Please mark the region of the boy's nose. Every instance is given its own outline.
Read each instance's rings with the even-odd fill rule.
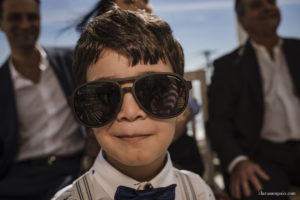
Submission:
[[[117,120],[120,121],[134,121],[138,119],[143,119],[146,117],[146,113],[140,108],[131,92],[126,92],[124,95],[122,105],[120,111],[117,116]]]

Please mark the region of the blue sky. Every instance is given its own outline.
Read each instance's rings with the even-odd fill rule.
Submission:
[[[233,10],[233,0],[150,0],[154,13],[168,22],[172,28],[175,36],[183,46],[185,54],[186,70],[189,71],[204,67],[205,60],[202,54],[203,50],[212,50],[211,59],[214,59],[234,49],[238,44],[235,16]],[[57,46],[74,46],[79,36],[73,28],[62,33],[62,29],[72,24],[93,6],[98,0],[41,0],[42,27],[39,42],[44,45]],[[280,35],[287,37],[293,37],[300,38],[300,0],[278,0],[278,4],[281,10],[282,18],[281,24],[279,28]],[[0,63],[2,63],[9,53],[9,49],[4,35],[1,31],[0,36]]]

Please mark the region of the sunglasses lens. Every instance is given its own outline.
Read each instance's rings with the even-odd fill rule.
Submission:
[[[121,99],[120,87],[116,84],[111,82],[98,82],[94,83],[87,84],[77,90],[74,96],[74,109],[78,119],[85,125],[92,127],[97,127],[102,126],[106,124],[112,120],[118,109]]]
[[[143,78],[138,80],[135,85],[135,89],[136,97],[138,98],[139,102],[146,112],[157,118],[169,118],[174,117],[178,115],[183,112],[187,104],[187,91],[186,86],[184,81],[178,77],[173,75],[158,74],[156,75],[147,76]]]

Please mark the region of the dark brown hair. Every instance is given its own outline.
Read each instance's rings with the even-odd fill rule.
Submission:
[[[242,2],[242,0],[235,0],[235,11],[238,17],[243,17],[244,15],[244,6]]]
[[[121,9],[114,5],[111,10],[93,19],[93,20],[82,33],[77,43],[74,56],[73,69],[77,83],[81,84],[86,82],[86,76],[88,67],[93,63],[97,62],[103,50],[108,49],[112,50],[128,58],[130,66],[134,66],[139,63],[149,64],[156,64],[160,59],[165,63],[170,63],[175,73],[183,75],[184,59],[183,51],[181,46],[175,38],[173,37],[171,28],[167,23],[158,17],[152,14],[149,14],[143,11],[126,11]]]
[[[106,12],[111,8],[115,1],[116,0],[99,0],[98,2],[91,11],[90,11],[85,15],[84,15],[80,21],[76,26],[76,30],[79,32],[83,32],[81,31],[85,29],[85,28],[89,22],[89,21],[95,17],[100,15]]]

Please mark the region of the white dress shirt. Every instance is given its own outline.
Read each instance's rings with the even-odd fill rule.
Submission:
[[[39,83],[34,83],[30,80],[22,76],[14,67],[12,60],[10,60],[9,65],[14,87],[17,111],[19,123],[19,133],[20,137],[19,144],[19,153],[17,156],[17,160],[22,160],[53,155],[68,155],[76,153],[84,148],[84,141],[79,132],[79,127],[75,119],[69,106],[68,106],[66,97],[52,68],[51,68],[45,52],[41,47],[38,47],[41,57],[41,61],[39,67],[41,71]]]
[[[291,140],[300,140],[300,125],[299,121],[300,117],[300,99],[294,94],[295,89],[291,77],[284,53],[282,49],[283,40],[280,40],[278,44],[273,48],[274,59],[271,58],[265,47],[254,42],[252,43],[255,50],[262,77],[264,100],[264,120],[261,135],[262,138],[269,141],[277,143],[282,143]]]
[[[294,87],[284,53],[282,49],[283,40],[281,38],[273,50],[273,55],[274,59],[272,59],[266,48],[263,46],[251,41],[251,43],[255,51],[258,63],[262,78],[262,82],[264,99],[264,119],[261,133],[261,138],[276,143],[282,143],[291,140],[300,140],[300,125],[299,121],[300,117],[300,101],[294,92]],[[229,164],[228,171],[232,172],[237,163],[248,158],[243,155],[238,156]]]
[[[149,182],[140,182],[133,179],[129,177],[117,170],[107,162],[103,155],[103,151],[101,150],[94,164],[91,169],[87,172],[86,176],[88,176],[91,181],[93,187],[94,195],[93,199],[100,200],[110,200],[114,199],[114,196],[118,186],[125,186],[130,188],[139,189],[149,183],[155,188],[161,187],[165,187],[173,184],[177,184],[175,191],[175,199],[180,200],[185,199],[181,190],[178,184],[177,176],[175,175],[175,171],[186,174],[190,177],[192,185],[196,188],[196,199],[207,200],[211,200],[215,199],[210,189],[204,181],[200,177],[200,176],[194,173],[186,171],[180,171],[173,167],[169,154],[165,165],[161,172]],[[75,200],[78,198],[74,198],[74,184],[69,186],[68,186],[57,193],[53,199],[55,200],[70,199]]]

